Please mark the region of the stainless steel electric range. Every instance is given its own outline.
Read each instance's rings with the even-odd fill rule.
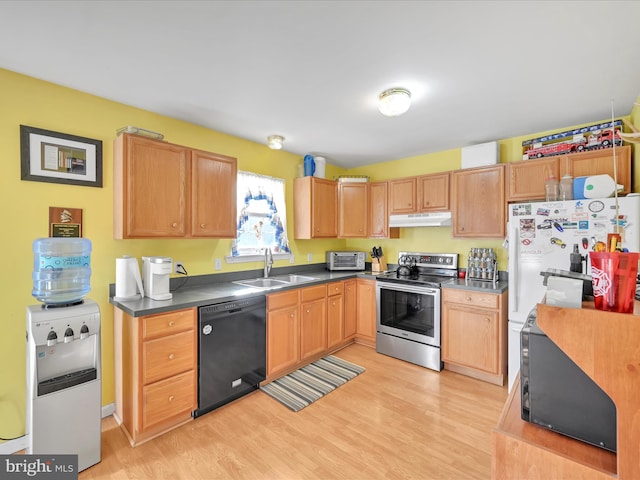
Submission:
[[[441,284],[454,281],[458,274],[458,254],[442,253],[399,252],[398,269],[378,276],[376,288],[376,327],[376,348],[377,352],[438,371],[442,370],[440,349],[441,343]]]

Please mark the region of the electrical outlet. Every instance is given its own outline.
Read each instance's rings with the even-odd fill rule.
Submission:
[[[307,258],[307,260],[309,263],[312,262],[312,254],[310,253],[308,253]]]
[[[222,268],[222,264],[221,259],[217,258],[215,260],[215,269],[217,270],[221,270]]]
[[[290,257],[290,264],[294,264],[295,263],[295,259],[293,254],[291,254]]]
[[[184,266],[182,262],[177,261],[175,262],[174,263],[174,273],[177,274],[184,274],[185,272]]]

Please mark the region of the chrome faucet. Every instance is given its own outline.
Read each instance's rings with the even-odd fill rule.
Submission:
[[[264,269],[264,278],[268,278],[273,264],[273,259],[272,252],[270,248],[265,248]]]

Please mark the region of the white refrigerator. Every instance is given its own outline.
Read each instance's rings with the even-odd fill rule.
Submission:
[[[617,214],[614,198],[576,200],[556,202],[534,202],[509,205],[508,232],[508,277],[509,283],[508,300],[508,389],[511,390],[520,370],[520,332],[528,315],[536,304],[541,302],[546,292],[541,273],[549,269],[570,270],[570,256],[577,244],[578,253],[587,259],[583,264],[583,273],[591,275],[588,253],[597,241],[607,242],[607,234],[613,232],[616,222],[622,239],[622,247],[634,252],[640,251],[639,227],[640,223],[640,195],[618,197]]]

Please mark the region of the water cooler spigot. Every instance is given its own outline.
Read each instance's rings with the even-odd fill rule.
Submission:
[[[87,325],[85,324],[86,325],[82,325],[80,332],[80,339],[84,339],[88,338],[89,334],[89,329]]]
[[[65,331],[64,338],[64,343],[69,343],[74,340],[74,333],[72,328],[68,327],[67,328]]]
[[[55,331],[52,330],[48,333],[47,338],[47,346],[52,346],[56,345],[57,341],[57,335]]]

